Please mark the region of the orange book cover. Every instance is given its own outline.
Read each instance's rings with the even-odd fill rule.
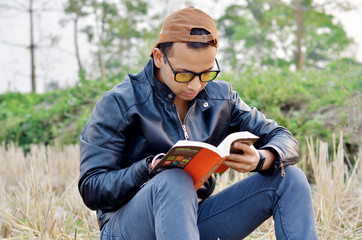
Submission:
[[[213,172],[224,172],[229,168],[222,164],[230,153],[230,152],[234,152],[232,145],[235,141],[245,142],[251,145],[258,139],[258,137],[248,132],[238,132],[229,135],[222,141],[218,147],[216,147],[210,144],[201,142],[182,140],[178,141],[165,155],[159,163],[150,171],[152,174],[156,174],[168,168],[181,168],[188,172],[193,179],[195,188],[197,191],[210,176]]]
[[[218,167],[224,162],[225,158],[220,156],[220,155],[206,148],[203,148],[184,169],[192,176],[194,182],[194,186],[197,191],[203,184]]]

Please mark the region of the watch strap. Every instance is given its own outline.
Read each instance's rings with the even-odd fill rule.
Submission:
[[[261,151],[258,151],[260,158],[260,159],[257,166],[255,170],[251,171],[254,172],[258,172],[262,171],[265,160],[265,158],[263,154],[262,155]]]

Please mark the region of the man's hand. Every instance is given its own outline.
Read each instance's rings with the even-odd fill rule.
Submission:
[[[154,167],[155,166],[162,160],[162,157],[155,159],[155,162],[154,160],[153,165],[151,161],[148,165],[148,169],[151,171]]]
[[[258,152],[253,145],[250,146],[244,143],[236,142],[235,142],[233,146],[235,149],[240,150],[244,153],[242,154],[230,154],[225,161],[224,164],[225,165],[237,171],[242,173],[249,172],[255,170],[259,162],[260,158],[260,156]],[[273,153],[267,150],[260,150],[263,154],[265,156],[265,160],[263,168],[263,170],[270,168],[273,163],[274,163],[275,159],[275,157]]]

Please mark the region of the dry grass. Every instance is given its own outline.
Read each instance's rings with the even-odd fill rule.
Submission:
[[[34,146],[31,147],[31,151],[25,158],[21,149],[11,146],[6,149],[3,145],[0,150],[0,238],[11,239],[73,239],[77,238],[82,239],[97,239],[99,235],[95,214],[87,209],[84,205],[79,195],[77,188],[77,184],[79,169],[79,146],[67,146],[61,150],[56,147]]]
[[[0,239],[99,239],[99,233],[95,213],[88,210],[84,205],[79,195],[77,188],[79,165],[79,146],[67,146],[63,148],[39,146],[31,146],[31,151],[25,158],[21,149],[14,146],[0,146]],[[328,154],[328,144],[321,142],[317,142],[316,147],[311,139],[306,140],[309,154],[303,158],[300,167],[309,172],[314,180],[312,187],[313,196],[318,232],[320,239],[362,239],[362,223],[361,219],[362,211],[362,175],[357,173],[361,170],[361,153],[355,160],[356,164],[352,170],[348,170],[344,162],[343,142],[341,137],[338,144],[334,142],[334,151],[332,158]],[[248,239],[275,239],[272,220],[268,220],[253,233]],[[217,191],[228,185],[245,177],[247,175],[228,172],[218,179]]]
[[[315,184],[312,185],[312,189],[316,216],[319,235],[321,239],[362,239],[362,187],[361,160],[361,150],[356,158],[353,169],[348,170],[347,166],[344,162],[343,138],[341,134],[338,145],[334,137],[333,142],[333,156],[330,160],[328,153],[328,143],[319,142],[315,148],[312,139],[307,140],[309,153],[308,157],[308,161],[311,165]],[[313,149],[317,149],[316,153]]]

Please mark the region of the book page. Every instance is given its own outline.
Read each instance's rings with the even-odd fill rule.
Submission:
[[[226,156],[230,155],[230,149],[232,145],[235,141],[241,142],[248,143],[248,145],[251,145],[256,142],[259,138],[259,137],[247,131],[244,131],[240,132],[236,132],[229,135],[221,142],[217,148],[220,149],[223,154],[221,156],[225,157]]]
[[[202,142],[186,140],[180,140],[173,146],[176,147],[180,147],[184,146],[187,147],[198,147],[210,149],[210,150],[215,152],[219,155],[222,156],[223,154],[223,152],[218,148],[210,144]]]

